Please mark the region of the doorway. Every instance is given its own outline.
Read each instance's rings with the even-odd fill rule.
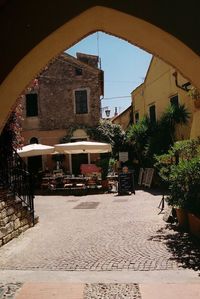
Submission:
[[[42,170],[42,157],[41,155],[39,156],[28,157],[28,169],[30,173],[36,174],[40,171]]]
[[[88,154],[72,154],[72,172],[75,176],[76,175],[80,174],[80,168],[81,164],[88,164]]]

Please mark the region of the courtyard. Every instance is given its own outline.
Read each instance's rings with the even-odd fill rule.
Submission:
[[[169,233],[172,238],[174,234],[165,229],[166,225],[162,219],[162,214],[158,216],[159,209],[157,209],[161,196],[154,196],[147,192],[139,191],[135,195],[123,196],[117,196],[113,194],[92,195],[80,197],[70,196],[37,196],[35,199],[35,207],[36,213],[39,217],[39,223],[34,227],[21,236],[0,249],[0,269],[9,269],[28,270],[32,269],[53,270],[95,270],[99,271],[106,270],[121,270],[125,269],[136,270],[156,270],[177,269],[179,265],[166,244],[165,236]]]
[[[191,282],[195,285],[199,278],[200,262],[199,244],[190,239],[189,235],[180,231],[163,221],[163,214],[158,215],[159,211],[158,206],[162,197],[160,194],[139,190],[135,195],[119,196],[115,194],[105,194],[81,196],[35,196],[35,207],[36,213],[39,217],[39,222],[35,226],[7,244],[0,249],[0,291],[9,286],[9,291],[15,293],[24,283],[49,281],[60,282],[94,282],[84,287],[75,284],[75,293],[80,288],[89,294],[85,298],[116,298],[114,297],[94,297],[90,294],[102,294],[106,292],[110,293],[137,294],[137,297],[131,295],[126,298],[141,298],[137,283],[150,280],[157,283],[162,281],[173,282]],[[56,291],[63,287],[55,286]],[[66,296],[57,298],[72,298]],[[21,296],[20,298],[30,298]],[[112,283],[119,282],[119,284]]]

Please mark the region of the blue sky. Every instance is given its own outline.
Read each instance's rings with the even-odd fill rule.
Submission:
[[[131,98],[122,98],[122,96],[130,96],[131,91],[143,82],[151,59],[152,55],[128,43],[123,40],[101,32],[95,33],[85,38],[66,51],[70,54],[76,57],[76,52],[80,52],[89,54],[98,55],[98,52],[101,59],[101,67],[104,72],[104,98],[101,102],[103,108],[108,106],[111,111],[111,117],[114,113],[115,107],[117,107],[118,112],[121,112],[129,106],[131,102]],[[107,99],[105,98],[120,97],[113,99]]]

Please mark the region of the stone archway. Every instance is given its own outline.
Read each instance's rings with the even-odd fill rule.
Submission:
[[[79,41],[84,37],[98,30],[108,33],[123,39],[159,57],[174,67],[197,87],[200,87],[200,78],[198,74],[200,67],[200,57],[182,42],[172,35],[150,23],[125,13],[109,8],[99,6],[95,6],[86,10],[63,25],[46,37],[38,44],[25,56],[24,56],[12,70],[0,86],[0,96],[1,100],[0,111],[0,128],[2,128],[6,120],[9,113],[18,97],[32,80],[42,69],[48,62],[61,52]]]

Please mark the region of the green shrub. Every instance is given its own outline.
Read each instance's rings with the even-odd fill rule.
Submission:
[[[104,154],[100,154],[100,160],[97,161],[96,164],[99,168],[100,166],[102,170],[102,179],[105,180],[108,174],[109,164],[110,157],[110,153],[102,153]]]
[[[171,170],[169,177],[169,184],[170,194],[168,198],[168,203],[173,206],[180,207],[188,210],[196,214],[200,214],[200,158],[196,157],[189,160],[183,160],[177,165],[172,165]]]
[[[170,194],[168,198],[168,203],[173,206],[187,209],[191,211],[196,214],[200,214],[200,138],[194,140],[187,140],[176,142],[173,147],[169,150],[167,154],[156,156],[156,162],[155,166],[159,169],[159,174],[163,181],[168,183]]]

